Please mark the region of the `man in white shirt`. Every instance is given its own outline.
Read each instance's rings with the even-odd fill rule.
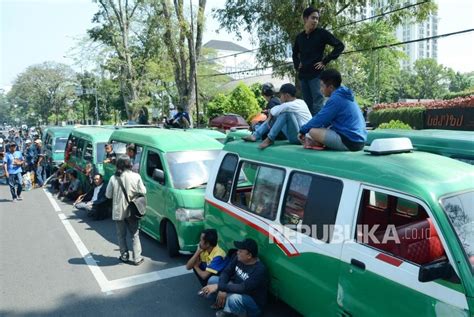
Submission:
[[[267,138],[261,142],[258,148],[263,149],[273,144],[280,131],[286,136],[290,143],[295,144],[300,144],[298,137],[299,129],[311,119],[311,115],[306,104],[303,100],[296,98],[296,87],[290,83],[286,83],[280,87],[280,97],[282,104],[275,106],[269,111],[269,115],[265,123],[263,123],[252,135],[242,138],[246,141],[254,142],[263,135],[268,132]]]
[[[105,204],[107,201],[105,194],[107,185],[104,185],[103,178],[101,174],[96,174],[93,179],[95,187],[86,194],[84,194],[78,197],[74,204],[76,208],[88,211],[88,216],[94,216],[96,219],[101,208],[108,208]]]

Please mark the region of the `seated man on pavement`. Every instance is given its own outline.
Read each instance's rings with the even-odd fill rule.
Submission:
[[[76,170],[68,170],[67,173],[69,180],[69,182],[67,186],[67,189],[62,192],[59,193],[58,198],[62,197],[68,200],[75,201],[79,195],[81,190],[81,185],[80,180],[76,177],[78,177],[77,172]]]
[[[75,201],[74,206],[78,209],[89,211],[87,215],[93,217],[97,219],[104,219],[107,213],[108,204],[108,200],[105,195],[107,184],[104,184],[103,177],[101,174],[95,174],[93,178],[94,186],[88,193],[80,195]]]
[[[311,143],[315,146],[324,146],[330,149],[341,151],[359,151],[363,149],[367,136],[366,126],[362,112],[356,102],[352,91],[348,88],[341,85],[342,80],[341,75],[337,70],[329,69],[322,72],[320,76],[321,84],[321,91],[325,97],[330,97],[321,110],[308,123],[301,127],[298,137],[303,144]]]
[[[209,279],[208,284],[201,290],[204,295],[216,300],[215,306],[218,308],[224,308],[216,313],[216,316],[222,316],[245,315],[251,317],[256,316],[260,316],[263,312],[267,297],[268,279],[266,268],[261,262],[258,257],[258,247],[256,241],[252,239],[246,239],[242,241],[235,241],[234,244],[237,249],[237,256],[232,258],[228,266],[222,272],[220,276],[214,276]]]
[[[224,269],[228,262],[226,258],[225,259],[226,254],[218,245],[218,235],[216,229],[206,229],[201,232],[198,248],[195,253],[189,260],[186,265],[187,270],[193,269],[200,283],[203,287],[207,285],[208,280],[211,276],[218,275]]]
[[[296,88],[292,83],[288,83],[281,86],[280,91],[280,98],[283,104],[277,105],[270,109],[268,118],[253,134],[242,138],[246,141],[254,142],[262,137],[265,133],[269,132],[267,138],[260,143],[259,148],[263,149],[273,144],[278,134],[282,131],[291,144],[299,144],[298,133],[301,127],[311,119],[311,115],[306,104],[303,100],[296,98]],[[272,123],[272,118],[275,118],[273,124]]]

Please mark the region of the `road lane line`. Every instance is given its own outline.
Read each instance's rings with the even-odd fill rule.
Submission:
[[[177,267],[171,268],[138,275],[128,277],[109,281],[109,290],[115,290],[122,289],[134,286],[166,279],[183,275],[192,273],[192,271],[187,271],[185,265]]]
[[[191,273],[193,271],[187,271],[184,265],[182,266],[166,269],[138,275],[123,278],[109,281],[100,268],[97,262],[82,241],[65,214],[61,212],[61,209],[51,194],[44,189],[43,189],[55,211],[58,212],[58,216],[70,237],[92,273],[98,284],[102,292],[109,294],[107,295],[113,294],[113,291],[152,282],[179,276]]]
[[[61,210],[55,199],[53,197],[51,193],[47,191],[43,188],[43,190],[48,198],[53,207],[56,212],[61,212]]]

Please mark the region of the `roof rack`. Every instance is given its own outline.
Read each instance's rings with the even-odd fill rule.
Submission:
[[[377,139],[373,140],[369,148],[363,150],[370,153],[374,155],[383,155],[412,152],[413,148],[410,138],[402,137],[400,138],[387,138]]]

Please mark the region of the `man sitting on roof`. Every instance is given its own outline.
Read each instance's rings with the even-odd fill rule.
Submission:
[[[352,91],[348,88],[340,85],[342,81],[341,74],[336,70],[330,69],[322,72],[320,76],[321,84],[321,91],[325,97],[329,97],[326,103],[320,111],[306,124],[301,127],[299,136],[300,142],[305,143],[305,138],[313,141],[315,146],[324,146],[330,149],[342,151],[359,151],[363,149],[367,136],[365,121],[361,110],[355,101]]]
[[[302,125],[309,121],[311,117],[311,115],[306,104],[303,100],[296,98],[296,87],[290,83],[286,83],[280,87],[280,98],[283,103],[270,109],[267,120],[252,134],[243,138],[246,141],[254,142],[261,136],[268,132],[268,136],[263,140],[259,146],[259,148],[263,149],[273,144],[280,131],[286,136],[290,143],[299,144],[298,136],[298,132]],[[276,118],[271,126],[272,118]]]

